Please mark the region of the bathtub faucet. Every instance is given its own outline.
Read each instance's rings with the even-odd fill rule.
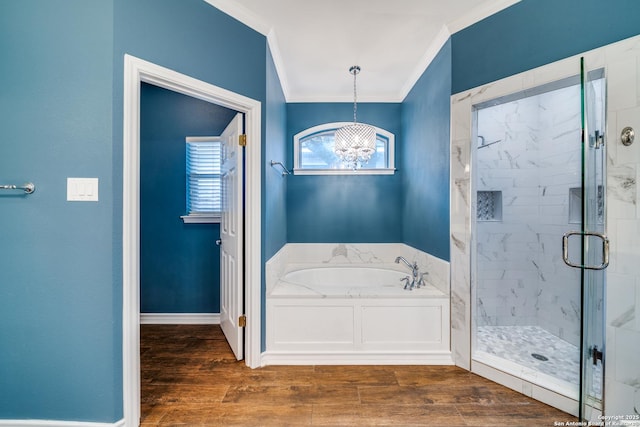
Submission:
[[[395,263],[400,263],[402,260],[412,271],[412,279],[410,283],[409,282],[408,277],[402,280],[406,280],[405,284],[404,289],[412,290],[415,286],[420,287],[423,283],[422,277],[419,278],[419,272],[417,263],[415,261],[412,265],[405,257],[399,256],[395,259]]]

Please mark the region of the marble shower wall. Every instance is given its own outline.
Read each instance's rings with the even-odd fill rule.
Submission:
[[[637,358],[640,353],[640,216],[638,178],[640,167],[640,141],[638,135],[640,131],[640,36],[606,48],[608,92],[607,105],[607,142],[607,198],[606,231],[610,239],[611,258],[607,273],[606,293],[605,404],[607,413],[622,415],[640,415],[640,365]],[[636,134],[635,142],[630,146],[621,145],[620,138],[622,129],[628,126],[634,127]]]
[[[477,326],[540,326],[555,335],[577,345],[579,341],[580,321],[580,278],[578,270],[567,267],[562,260],[561,236],[564,232],[577,228],[578,224],[571,224],[569,209],[572,188],[580,188],[580,136],[581,132],[579,87],[573,86],[479,109],[477,115],[478,145],[488,144],[475,151],[474,187],[478,193],[476,203],[477,219],[476,224]],[[579,203],[571,205],[579,210]]]
[[[605,410],[606,415],[629,415],[640,414],[640,364],[636,363],[640,350],[640,217],[638,179],[640,167],[640,142],[637,135],[634,144],[625,148],[620,142],[620,132],[626,126],[631,126],[640,133],[640,36],[619,42],[454,95],[451,99],[451,280],[452,306],[452,352],[456,365],[470,368],[472,325],[471,291],[476,285],[471,274],[471,164],[470,160],[472,105],[473,105],[578,74],[580,56],[584,56],[590,69],[605,67],[607,83],[607,160],[606,183],[607,203],[605,223],[605,230],[610,239],[610,264],[606,272],[606,285]]]

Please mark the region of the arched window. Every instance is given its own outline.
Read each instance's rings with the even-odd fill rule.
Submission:
[[[303,175],[358,174],[393,174],[395,170],[394,148],[395,138],[393,134],[383,129],[375,127],[376,131],[376,151],[371,160],[358,169],[354,170],[344,165],[333,151],[335,131],[345,125],[352,124],[347,122],[336,122],[319,125],[305,130],[294,136],[294,174]]]

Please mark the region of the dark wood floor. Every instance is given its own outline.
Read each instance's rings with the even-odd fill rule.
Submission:
[[[218,326],[200,325],[141,325],[142,426],[364,426],[381,425],[404,426],[553,426],[555,422],[574,420],[571,416],[459,368],[448,366],[273,366],[253,370],[235,360]]]

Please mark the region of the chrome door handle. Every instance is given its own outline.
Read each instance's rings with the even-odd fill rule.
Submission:
[[[215,242],[217,246],[220,246],[222,244],[222,240],[221,239],[217,239]]]
[[[609,261],[609,240],[606,235],[598,232],[589,232],[571,231],[564,234],[562,243],[563,253],[563,260],[567,266],[592,270],[602,270],[608,267]],[[569,260],[568,249],[568,238],[573,235],[579,235],[583,237],[588,236],[594,236],[600,238],[603,244],[603,259],[601,265],[586,265],[574,264]]]

